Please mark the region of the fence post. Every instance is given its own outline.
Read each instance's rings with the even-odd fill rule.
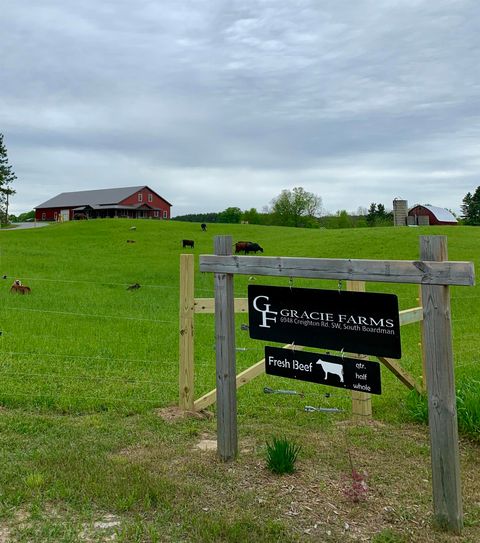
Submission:
[[[226,461],[236,458],[238,452],[237,429],[236,375],[235,340],[234,289],[234,274],[214,273],[215,297],[215,323],[216,345],[216,378],[217,400],[217,451],[221,460]],[[232,236],[216,236],[214,242],[214,251],[216,255],[232,255]]]
[[[371,394],[358,391],[352,390],[351,394],[352,400],[352,417],[356,420],[365,420],[366,418],[370,419],[372,416],[372,409]],[[365,292],[365,281],[347,281],[347,290],[357,292]],[[359,354],[353,354],[351,358],[356,358],[368,360],[368,356]]]
[[[455,383],[454,374],[449,286],[422,285],[422,302],[424,314],[423,327],[423,341],[425,348],[425,358],[427,387],[432,469],[433,500],[435,520],[441,528],[460,533],[463,527],[463,513],[461,489]],[[420,258],[424,261],[444,261],[448,259],[446,236],[420,236]]]
[[[180,257],[180,283],[179,287],[180,295],[179,352],[179,408],[185,410],[193,410],[194,406],[194,254],[182,254]]]

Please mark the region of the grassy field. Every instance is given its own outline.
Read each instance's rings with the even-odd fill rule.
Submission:
[[[343,258],[418,259],[420,235],[447,234],[450,260],[472,260],[479,274],[480,229],[467,227],[333,230],[307,230],[247,225],[210,225],[204,233],[196,223],[101,220],[52,225],[41,229],[3,232],[0,236],[0,276],[6,275],[0,294],[0,453],[3,467],[0,477],[0,541],[120,541],[277,541],[472,542],[480,540],[479,428],[480,342],[478,335],[480,286],[451,288],[455,367],[463,423],[461,453],[466,528],[462,537],[453,539],[432,527],[428,429],[413,420],[425,420],[425,408],[390,373],[382,368],[382,395],[373,397],[374,423],[357,427],[349,423],[350,399],[335,389],[263,376],[239,390],[238,406],[241,453],[237,463],[222,465],[212,452],[194,448],[203,439],[215,439],[215,419],[164,420],[162,410],[178,402],[178,280],[182,238],[195,239],[195,255],[212,252],[214,235],[259,241],[267,255]],[[211,315],[195,316],[196,398],[213,388],[215,383],[214,321]],[[281,433],[302,446],[297,474],[286,477],[273,476],[265,470],[265,440]],[[415,378],[421,375],[419,324],[402,327],[402,364]],[[238,371],[245,369],[263,357],[263,343],[251,340],[240,327],[247,316],[236,315]],[[348,498],[349,454],[358,470],[368,472],[368,491],[365,502],[353,503]],[[401,310],[418,305],[418,287],[411,285],[368,284],[367,290],[398,294]],[[195,296],[213,297],[213,276],[195,272]],[[8,290],[15,277],[32,288],[32,296],[12,296]],[[344,409],[341,414],[304,413],[306,404]],[[305,397],[263,394],[264,387],[302,391]],[[337,287],[337,282],[294,280],[294,286]],[[245,298],[249,277],[235,278],[235,295]],[[288,279],[258,278],[255,283],[289,285]],[[139,283],[142,288],[128,292],[128,284]]]

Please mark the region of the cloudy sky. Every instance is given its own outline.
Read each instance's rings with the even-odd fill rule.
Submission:
[[[230,206],[261,209],[283,190],[300,186],[322,197],[324,211],[353,210],[379,201],[391,209],[394,197],[406,198],[410,204],[429,203],[458,211],[465,194],[480,185],[480,5],[475,0],[85,0],[3,0],[0,17],[0,132],[4,134],[10,163],[18,177],[11,212],[23,213],[60,192],[147,184],[173,204],[173,215],[222,210]]]

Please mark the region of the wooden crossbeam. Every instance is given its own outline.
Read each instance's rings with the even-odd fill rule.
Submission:
[[[475,284],[474,266],[472,262],[439,261],[367,260],[355,259],[357,260],[279,257],[200,255],[200,272],[207,272],[233,274],[275,276],[280,277],[292,277],[397,283],[404,283],[428,285],[456,285],[471,286]]]
[[[195,298],[194,303],[194,313],[215,313],[215,298]],[[237,313],[244,313],[248,312],[248,298],[235,298],[234,303],[234,311]]]
[[[377,357],[398,379],[410,389],[415,389],[420,395],[424,392],[422,388],[410,374],[405,370],[401,367],[397,360],[385,357]]]
[[[408,309],[399,311],[399,317],[400,325],[404,325],[416,322],[423,321],[423,307],[416,307]]]

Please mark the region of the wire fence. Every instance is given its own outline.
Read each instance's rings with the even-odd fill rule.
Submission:
[[[178,359],[172,356],[178,341],[178,315],[173,315],[169,318],[153,318],[115,313],[91,312],[24,306],[24,300],[11,298],[0,310],[0,403],[6,404],[16,402],[26,405],[38,403],[50,405],[71,403],[78,407],[83,403],[99,408],[106,403],[121,407],[141,405],[155,407],[176,403],[178,399]],[[311,386],[295,384],[294,393],[265,392],[255,387],[255,395],[248,401],[248,408],[264,414],[305,411],[306,416],[340,415],[349,411],[349,394],[315,392]],[[214,315],[199,313],[196,317],[196,333],[203,341],[195,360],[195,378],[196,398],[215,388],[215,374]],[[134,327],[133,323],[158,326],[158,344],[162,346],[152,352],[153,356],[138,356],[144,342],[151,339],[152,327],[142,330],[129,356],[119,356],[119,343],[124,337],[124,331],[119,326]],[[466,370],[478,364],[480,348],[479,337],[474,329],[461,332],[462,350],[454,353],[456,369]],[[245,369],[264,358],[264,346],[249,339],[247,330],[237,338],[237,359],[241,368]],[[79,319],[92,322],[92,334],[102,338],[102,343],[97,343],[98,354],[74,352],[78,347],[75,328]],[[30,276],[21,278],[26,281],[106,287],[128,287],[128,283],[51,278]],[[51,333],[42,333],[35,329],[9,326],[12,315],[25,315],[25,323],[33,317],[44,327],[50,327]],[[142,284],[141,288],[156,289],[174,293],[179,290],[177,284]],[[59,332],[56,317],[74,319],[73,328]],[[468,316],[454,316],[452,320],[454,332],[456,323],[464,329],[473,320]],[[399,296],[400,302],[413,305],[420,303],[417,295],[412,289],[412,296]],[[452,299],[452,306],[458,301],[477,300],[480,296],[456,295]],[[117,322],[118,326],[111,326],[105,338],[101,321]],[[213,298],[213,288],[195,288],[198,297],[205,293]],[[30,349],[17,348],[26,341],[40,344]],[[148,313],[161,312],[159,303],[154,309],[148,307]],[[236,293],[236,297],[247,297],[244,291]],[[246,320],[248,315],[237,316],[239,321]],[[112,355],[107,355],[103,352],[112,350]],[[86,349],[93,348],[87,344]]]

